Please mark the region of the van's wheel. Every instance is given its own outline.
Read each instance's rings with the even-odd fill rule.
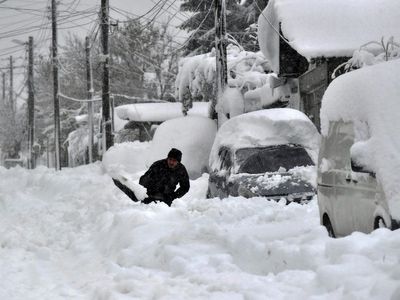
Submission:
[[[382,219],[384,218],[378,217],[377,217],[374,222],[374,230],[378,229],[379,228],[387,228],[387,226],[384,220]]]
[[[323,226],[325,226],[327,230],[329,237],[334,238],[336,238],[331,222],[328,216],[325,214],[323,218]]]

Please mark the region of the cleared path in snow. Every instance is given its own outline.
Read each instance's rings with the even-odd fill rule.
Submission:
[[[370,235],[356,233],[346,238],[331,240],[323,227],[319,226],[318,208],[315,201],[307,205],[285,205],[259,198],[204,199],[207,180],[206,176],[192,182],[191,192],[182,199],[177,200],[171,208],[163,204],[144,205],[132,202],[117,189],[99,163],[58,172],[44,168],[29,171],[24,169],[0,170],[0,299],[196,299],[400,299],[400,231],[377,230]]]

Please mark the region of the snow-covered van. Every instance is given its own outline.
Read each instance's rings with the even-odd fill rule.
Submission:
[[[356,231],[368,233],[379,227],[384,227],[395,229],[399,227],[400,215],[400,85],[398,81],[400,77],[400,59],[363,68],[346,74],[334,80],[325,93],[322,104],[321,115],[321,128],[322,138],[318,162],[318,200],[321,224],[325,226],[331,236],[344,236]]]

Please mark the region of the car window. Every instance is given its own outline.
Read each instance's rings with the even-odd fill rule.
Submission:
[[[350,149],[354,142],[354,130],[352,122],[337,122],[337,126],[335,128],[334,133],[333,133],[335,137],[332,144],[330,145],[333,149],[333,157],[335,164],[335,168],[340,168],[349,169],[351,168]]]
[[[250,155],[240,166],[239,173],[246,173],[255,174],[269,172],[275,172],[282,168],[288,170],[298,166],[304,166],[315,165],[305,149],[302,146],[286,144],[285,145],[281,145],[259,148],[257,152]]]
[[[350,168],[350,148],[354,141],[354,127],[352,122],[334,121],[329,122],[329,128],[327,136],[322,138],[319,155],[319,170],[323,172],[327,172],[333,169],[341,169]]]

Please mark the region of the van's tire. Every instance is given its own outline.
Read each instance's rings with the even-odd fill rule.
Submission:
[[[375,217],[374,226],[374,230],[381,228],[388,228],[383,218],[381,217],[377,217],[376,219]]]
[[[327,214],[324,214],[323,219],[323,225],[327,230],[329,237],[334,238],[336,238],[331,222]]]

